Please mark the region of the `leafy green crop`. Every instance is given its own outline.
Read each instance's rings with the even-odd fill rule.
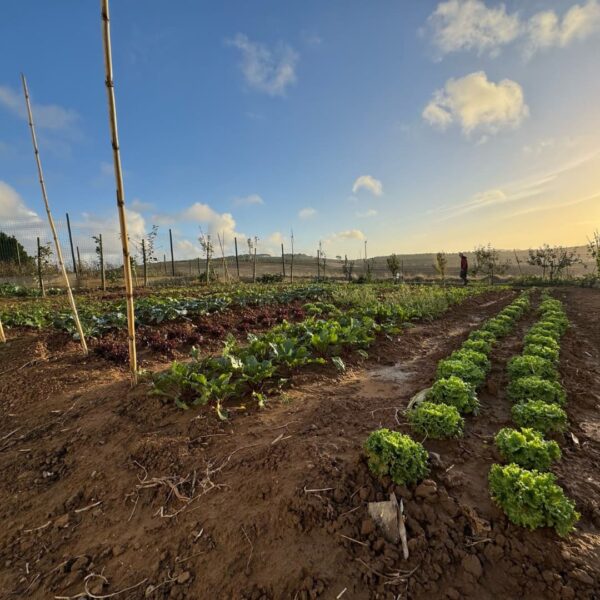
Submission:
[[[531,400],[531,401],[515,404],[512,409],[513,420],[521,427],[529,427],[537,430],[543,433],[564,431],[567,427],[567,416],[565,411],[559,406],[555,404],[548,404],[540,400]]]
[[[451,353],[449,357],[450,360],[469,361],[482,369],[487,374],[491,368],[491,363],[486,354],[473,350],[461,349]]]
[[[508,317],[498,317],[498,316],[489,320],[483,325],[482,329],[491,333],[496,337],[503,337],[507,335],[512,330],[513,326],[512,320]]]
[[[430,471],[427,465],[428,454],[422,444],[413,440],[407,435],[384,428],[371,432],[365,444],[365,449],[370,470],[378,477],[389,475],[395,484],[404,485],[417,482],[425,478]]]
[[[509,376],[512,380],[522,377],[536,375],[549,380],[558,380],[558,374],[554,364],[550,361],[537,356],[527,355],[513,357],[508,363],[508,372]]]
[[[456,437],[461,437],[463,433],[464,420],[460,415],[456,407],[442,403],[422,402],[408,413],[408,420],[412,428],[421,435],[425,435],[434,439],[440,439]]]
[[[508,428],[502,428],[495,437],[495,442],[502,457],[506,462],[513,463],[527,469],[536,469],[540,471],[546,471],[554,461],[561,458],[561,450],[554,440],[546,441],[542,434],[530,428],[523,428],[519,430]]]
[[[480,367],[468,360],[462,360],[444,359],[438,363],[436,379],[448,378],[454,376],[458,377],[471,385],[475,388],[479,387],[485,380],[485,372]]]
[[[545,359],[554,363],[554,364],[558,364],[559,360],[559,351],[552,347],[539,344],[527,344],[524,348],[522,353],[525,357],[527,355],[536,356]]]
[[[503,466],[495,464],[491,468],[489,476],[489,485],[492,498],[506,513],[510,521],[517,525],[533,529],[546,526],[553,527],[560,536],[566,536],[571,532],[580,516],[575,509],[574,503],[566,497],[561,487],[556,484],[556,480],[553,474],[526,470],[514,464]]]
[[[507,389],[507,396],[514,402],[526,402],[532,400],[538,400],[546,403],[564,406],[566,402],[566,395],[561,385],[557,382],[544,379],[538,376],[527,376],[525,377],[520,377],[511,381]]]
[[[487,342],[492,346],[496,341],[496,336],[492,332],[485,330],[482,329],[471,332],[469,335],[468,340],[483,340]]]
[[[480,353],[487,355],[491,354],[492,347],[491,343],[483,339],[466,339],[461,346],[461,349],[466,350],[473,350]]]
[[[451,377],[439,379],[434,383],[427,396],[427,401],[435,403],[441,403],[453,406],[462,414],[478,413],[480,405],[475,390],[472,386],[460,378],[455,376],[449,376]]]
[[[524,345],[540,345],[554,349],[558,352],[560,348],[558,341],[554,337],[546,335],[543,333],[536,333],[530,329],[524,338]]]

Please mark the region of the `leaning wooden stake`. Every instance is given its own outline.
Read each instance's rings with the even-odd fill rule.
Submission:
[[[32,140],[42,194],[50,227],[54,240],[57,258],[59,263],[59,267],[62,273],[67,291],[68,298],[72,311],[75,323],[83,352],[87,356],[88,350],[83,331],[72,292],[67,272],[65,267],[60,244],[58,238],[54,221],[51,212],[47,195],[40,158],[30,102],[29,94],[25,77],[22,73],[21,76]]]
[[[2,324],[2,322],[0,319],[0,343],[6,343],[6,339],[4,331]]]
[[[137,360],[135,338],[135,317],[133,297],[133,287],[125,206],[125,198],[118,135],[111,49],[109,10],[108,0],[101,0],[102,27],[105,69],[105,82],[107,93],[114,167],[117,190],[117,205],[119,218],[123,259],[128,327],[129,349],[129,359],[132,381],[133,385],[137,384]]]

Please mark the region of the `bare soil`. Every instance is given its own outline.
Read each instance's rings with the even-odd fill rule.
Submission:
[[[0,598],[56,598],[75,597],[240,599],[527,598],[600,598],[600,487],[597,467],[600,457],[600,425],[598,421],[600,369],[600,294],[597,290],[567,289],[554,292],[565,302],[572,326],[562,341],[561,372],[568,395],[572,435],[560,439],[564,460],[554,471],[582,514],[576,533],[563,540],[550,530],[527,531],[513,526],[489,499],[486,474],[494,460],[493,435],[510,421],[510,406],[504,395],[506,361],[520,350],[520,338],[534,318],[533,312],[494,350],[492,372],[480,397],[483,409],[479,417],[469,418],[463,440],[424,441],[427,450],[437,453],[428,482],[406,489],[372,479],[360,449],[369,432],[381,425],[409,433],[402,411],[413,394],[432,383],[437,361],[459,346],[470,331],[516,296],[509,292],[470,299],[437,320],[408,327],[400,336],[379,341],[368,360],[349,360],[350,369],[342,376],[330,368],[304,371],[295,376],[292,389],[260,412],[249,405],[234,407],[230,421],[220,422],[212,410],[181,411],[149,394],[149,383],[130,389],[126,372],[97,356],[79,357],[77,344],[48,332],[22,331],[0,350]],[[410,557],[404,561],[398,548],[382,539],[367,515],[366,502],[385,498],[392,489],[405,501]]]

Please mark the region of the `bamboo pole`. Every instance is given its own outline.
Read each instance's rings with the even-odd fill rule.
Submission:
[[[71,254],[73,265],[73,271],[77,278],[79,275],[76,262],[71,228],[69,215],[70,214],[66,213],[66,220],[68,232],[70,246]]]
[[[43,281],[42,268],[41,249],[40,240],[37,236],[37,261],[38,279],[41,296],[42,298],[45,297],[45,289]]]
[[[77,257],[78,268],[78,272],[80,275],[81,277],[82,271],[82,267],[79,248],[77,245],[76,249]]]
[[[59,267],[62,273],[67,291],[69,301],[80,340],[81,345],[84,355],[88,354],[87,346],[68,277],[64,263],[61,247],[58,238],[53,218],[51,213],[44,180],[35,130],[27,85],[24,73],[21,76],[32,140],[42,194],[50,227],[53,235]]]
[[[1,319],[0,320],[0,343],[6,343],[6,338],[3,327]]]
[[[117,206],[119,218],[123,258],[128,327],[129,355],[130,368],[133,385],[137,384],[137,360],[135,340],[135,317],[133,297],[133,287],[126,216],[125,211],[125,197],[118,136],[116,106],[114,87],[110,31],[109,6],[108,0],[101,0],[101,7],[103,42],[107,95],[114,168],[116,184]]]
[[[143,269],[143,286],[146,287],[148,282],[147,275],[147,261],[145,243],[145,238],[142,238],[142,247]]]
[[[285,271],[285,263],[284,246],[282,242],[281,246],[282,266],[282,275],[284,281],[285,279],[286,274]]]
[[[291,231],[291,252],[290,273],[290,283],[293,283],[293,276],[294,256],[294,239],[293,228]]]
[[[235,253],[236,266],[238,282],[240,279],[240,272],[239,263],[238,250],[237,237],[234,237]]]
[[[174,260],[173,243],[172,232],[170,228],[169,230],[170,249],[171,263],[171,269],[172,275],[174,278],[175,274],[175,265]]]
[[[102,290],[106,292],[106,284],[105,269],[103,249],[103,240],[101,232],[99,235],[99,248],[100,262],[101,284]]]

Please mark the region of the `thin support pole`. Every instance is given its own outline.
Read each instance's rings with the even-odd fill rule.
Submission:
[[[59,267],[62,273],[67,291],[69,301],[73,314],[83,353],[87,355],[88,351],[86,342],[68,276],[64,263],[60,244],[58,238],[53,218],[51,213],[45,185],[38,146],[28,90],[25,76],[21,74],[22,83],[24,92],[32,141],[42,194],[50,227],[53,235]]]
[[[209,285],[210,277],[210,255],[211,247],[210,236],[211,235],[207,234],[206,257],[206,275],[205,279],[207,287]]]
[[[101,284],[102,290],[106,292],[106,286],[105,267],[103,249],[103,243],[102,234],[99,234],[99,250],[100,264]]]
[[[290,272],[290,283],[293,283],[293,276],[294,256],[294,238],[293,229],[291,232],[291,251]]]
[[[320,279],[320,249],[318,249],[317,252],[317,281],[321,280]]]
[[[37,262],[38,278],[41,296],[45,298],[45,289],[43,281],[42,266],[41,246],[39,237],[37,237]]]
[[[77,278],[79,275],[76,262],[73,243],[72,232],[70,222],[69,214],[66,212],[66,219],[69,239],[71,254],[73,265],[73,271]]]
[[[173,243],[172,232],[170,228],[169,231],[170,246],[171,264],[171,268],[172,276],[175,276],[175,265],[174,260]]]
[[[239,261],[238,250],[237,237],[234,237],[235,253],[237,275],[238,281],[240,278],[240,274]]]
[[[254,247],[254,251],[253,270],[253,283],[256,283],[257,267],[257,247],[256,249],[257,244],[255,243]]]
[[[523,273],[522,272],[520,260],[515,249],[514,252],[516,261],[518,266],[519,272],[522,277]]]
[[[284,246],[282,242],[281,246],[282,266],[282,276],[284,280],[286,275],[285,268],[285,263]]]
[[[1,319],[0,322],[0,343],[6,343],[6,338]]]
[[[82,272],[82,267],[79,248],[77,245],[76,250],[77,255],[78,273],[81,274]]]
[[[22,269],[20,251],[19,247],[19,243],[17,239],[15,237],[16,255],[17,253],[18,271],[20,275]]]
[[[142,248],[143,270],[143,286],[146,287],[148,282],[147,275],[147,260],[146,253],[145,240],[146,239],[142,238]]]
[[[167,269],[166,254],[163,254],[163,258],[164,272],[166,276],[168,273]]]
[[[117,206],[119,218],[123,258],[128,328],[129,356],[130,369],[133,385],[137,384],[137,359],[135,339],[135,318],[131,266],[125,209],[125,197],[118,136],[116,106],[114,87],[110,31],[109,5],[108,0],[102,0],[101,8],[105,73],[105,83],[107,92],[109,119],[111,134],[111,143],[113,151],[113,158],[116,186]]]

